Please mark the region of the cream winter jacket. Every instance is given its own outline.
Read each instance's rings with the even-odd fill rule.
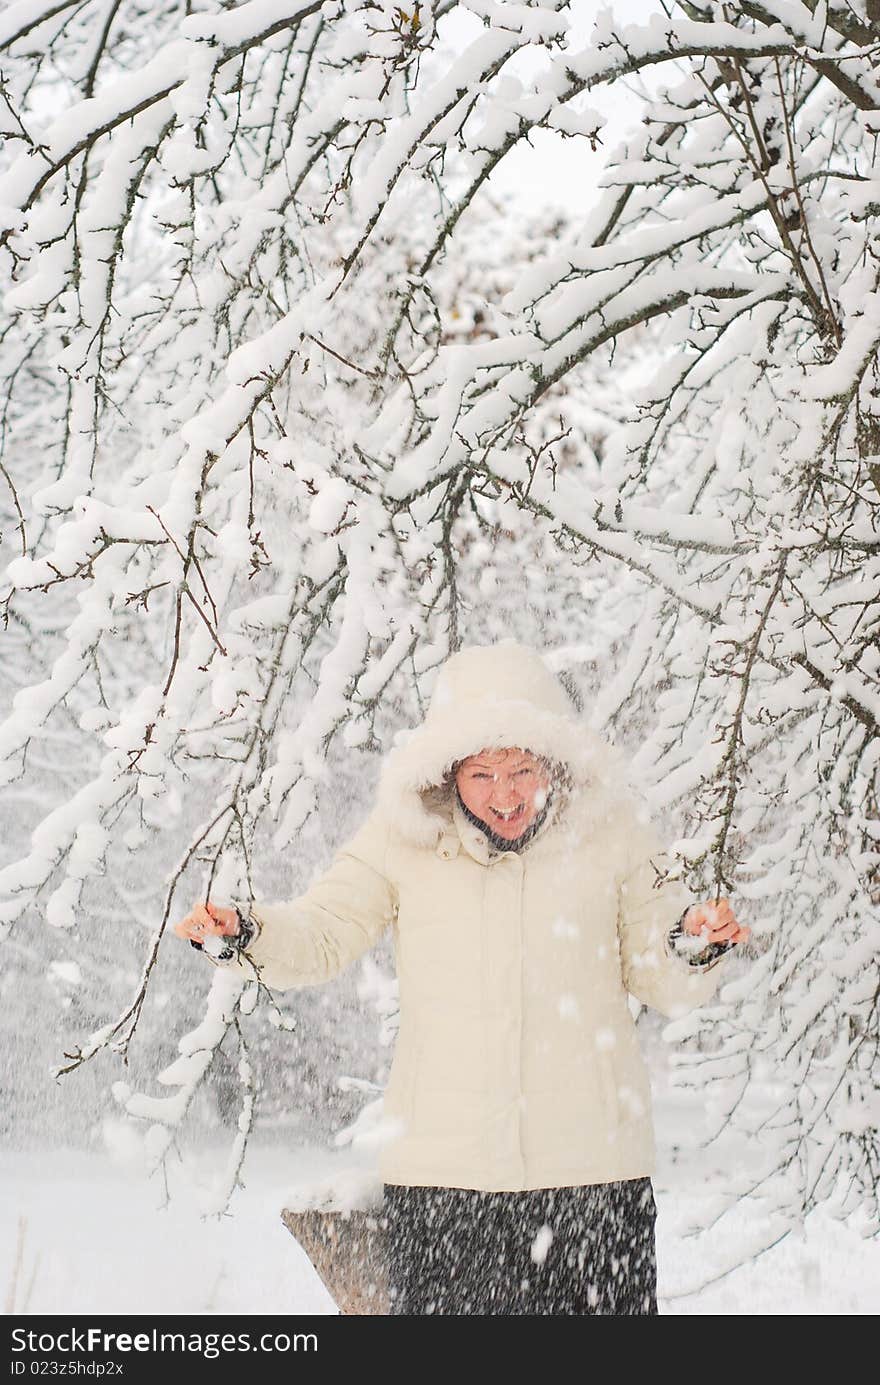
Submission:
[[[507,1191],[584,1184],[648,1176],[656,1165],[649,1081],[626,994],[673,1018],[711,999],[727,958],[699,972],[669,948],[666,934],[694,898],[681,882],[658,882],[658,870],[671,863],[624,780],[624,764],[615,750],[578,720],[565,690],[536,653],[508,640],[496,645],[463,649],[442,666],[426,720],[386,760],[375,809],[326,870],[297,900],[251,906],[260,931],[236,964],[277,990],[326,982],[392,930],[399,988],[399,1032],[384,1100],[385,1138],[378,1169],[384,1182]],[[454,762],[485,747],[526,748],[564,765],[567,777],[538,832],[520,851],[493,852],[483,832],[466,818],[447,785]]]

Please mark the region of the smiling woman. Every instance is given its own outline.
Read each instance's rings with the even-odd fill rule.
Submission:
[[[328,981],[392,930],[399,987],[399,1030],[384,1096],[380,1172],[387,1229],[388,1297],[393,1315],[524,1314],[657,1314],[652,1179],[655,1157],[649,1076],[638,1046],[629,995],[673,1019],[712,999],[719,981],[718,960],[687,957],[671,940],[673,931],[698,932],[707,904],[694,906],[684,882],[665,877],[662,840],[626,787],[623,762],[613,747],[576,716],[569,694],[535,649],[505,641],[458,650],[440,669],[425,720],[390,750],[372,814],[304,894],[291,901],[251,901],[243,941],[233,918],[230,964],[280,990]],[[176,927],[181,936],[202,942],[233,913],[203,907]],[[720,904],[705,941],[739,942],[748,934]]]
[[[520,846],[539,827],[549,808],[554,769],[551,762],[519,747],[495,749],[488,748],[459,762],[454,768],[454,780],[460,804],[468,817],[491,837],[497,850]]]

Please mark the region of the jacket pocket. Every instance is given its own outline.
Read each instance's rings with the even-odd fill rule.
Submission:
[[[597,1055],[599,1082],[602,1099],[610,1124],[618,1125],[620,1119],[620,1102],[618,1076],[613,1062],[609,1054],[605,1052],[601,1052]]]
[[[385,1109],[406,1123],[408,1129],[411,1125],[414,1115],[420,1056],[418,1041],[406,1039],[398,1035],[392,1067],[385,1093]]]
[[[600,1055],[600,1075],[604,1090],[607,1094],[608,1109],[617,1125],[636,1127],[652,1120],[652,1096],[648,1069],[638,1049],[634,1047],[629,1052],[616,1050]]]

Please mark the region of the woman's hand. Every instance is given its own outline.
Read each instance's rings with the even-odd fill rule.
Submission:
[[[234,908],[224,908],[208,902],[207,904],[197,903],[190,914],[174,926],[173,932],[181,938],[201,944],[208,936],[235,936],[239,931],[238,915]]]
[[[722,897],[715,901],[707,901],[692,905],[682,920],[682,929],[685,933],[704,936],[707,943],[729,942],[736,944],[747,941],[751,934],[749,927],[738,923],[727,898]]]

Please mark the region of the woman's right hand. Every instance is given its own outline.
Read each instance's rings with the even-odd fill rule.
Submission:
[[[197,903],[186,917],[174,926],[173,932],[182,939],[201,944],[208,936],[235,936],[239,931],[238,915],[234,908],[226,908],[215,905],[209,901],[207,904]]]

